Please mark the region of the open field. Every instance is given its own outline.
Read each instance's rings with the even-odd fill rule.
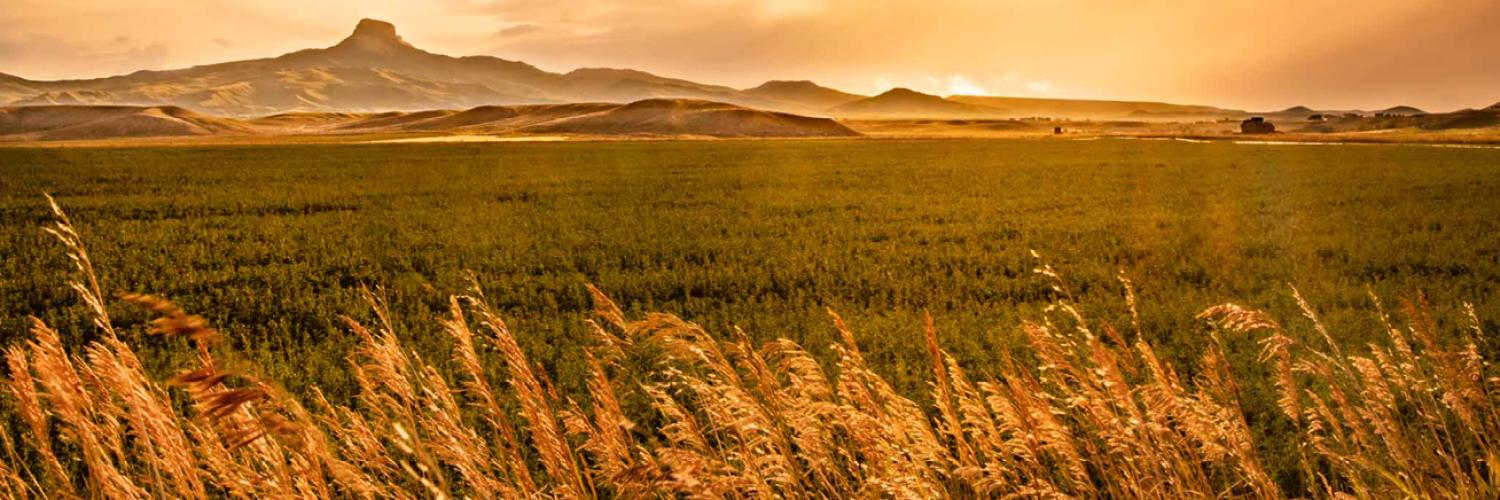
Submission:
[[[1187,347],[1199,341],[1192,313],[1208,304],[1231,299],[1291,312],[1283,294],[1289,281],[1326,308],[1334,326],[1361,324],[1364,286],[1392,296],[1423,288],[1441,305],[1474,300],[1485,318],[1500,317],[1500,302],[1490,301],[1500,275],[1500,251],[1492,244],[1500,224],[1500,151],[1387,146],[1297,147],[1121,141],[1063,142],[797,142],[414,145],[5,150],[3,300],[10,333],[22,314],[51,314],[72,300],[57,284],[66,267],[38,228],[47,214],[39,192],[51,192],[71,208],[91,238],[106,278],[115,288],[156,292],[221,316],[211,318],[269,362],[297,353],[341,353],[350,339],[332,323],[336,315],[358,311],[352,290],[360,284],[384,285],[394,298],[425,298],[433,308],[460,285],[463,269],[476,272],[537,345],[567,353],[586,305],[582,284],[595,283],[633,310],[671,310],[721,330],[734,323],[757,335],[827,340],[821,307],[831,306],[889,343],[867,347],[888,361],[908,360],[921,351],[902,342],[921,309],[930,309],[971,345],[954,346],[965,361],[986,361],[1027,309],[1048,297],[1047,286],[1031,275],[1034,248],[1067,272],[1091,307],[1119,314],[1117,270],[1138,282],[1149,320]],[[310,381],[337,380],[343,369],[336,355],[293,367]],[[398,310],[409,321],[426,321],[430,310]],[[48,318],[66,329],[85,323]],[[913,389],[923,382],[894,377]]]
[[[38,315],[73,349],[98,335],[66,281],[73,273],[58,245],[38,229],[53,218],[39,193],[52,192],[79,225],[107,290],[157,293],[209,318],[232,346],[295,394],[315,384],[338,403],[359,392],[343,359],[360,344],[338,315],[373,321],[357,290],[361,285],[382,286],[403,343],[451,374],[451,340],[432,329],[432,318],[449,313],[448,295],[466,289],[464,270],[474,270],[491,306],[509,322],[519,345],[566,394],[583,394],[588,367],[582,356],[593,306],[584,284],[596,284],[635,318],[649,311],[672,311],[727,339],[736,325],[757,342],[790,337],[829,367],[835,358],[828,346],[842,341],[824,311],[833,308],[856,330],[868,367],[903,394],[929,405],[932,372],[921,328],[924,309],[936,319],[936,341],[971,373],[995,374],[1005,353],[1032,364],[1020,325],[1060,298],[1030,250],[1058,269],[1086,317],[1121,327],[1132,323],[1117,274],[1124,273],[1137,287],[1142,337],[1167,361],[1191,376],[1210,339],[1198,312],[1227,300],[1268,311],[1290,327],[1308,329],[1287,284],[1295,284],[1343,346],[1386,343],[1364,287],[1392,302],[1423,290],[1449,333],[1470,301],[1484,331],[1495,332],[1500,314],[1500,150],[1381,145],[1334,147],[1144,141],[829,141],[422,144],[0,149],[0,311],[0,344],[27,338],[24,315]],[[1245,388],[1243,406],[1265,457],[1284,457],[1293,434],[1273,421],[1275,398],[1265,366],[1255,361],[1259,336],[1225,336],[1230,365]],[[136,336],[148,315],[123,306],[114,318],[156,376],[195,362],[193,353],[162,338]],[[1278,483],[1296,482],[1293,464],[1272,458],[1267,466]]]

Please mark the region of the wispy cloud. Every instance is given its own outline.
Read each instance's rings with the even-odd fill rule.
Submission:
[[[991,93],[984,88],[976,84],[964,75],[958,74],[947,76],[945,81],[946,85],[946,93],[949,95],[988,95]]]
[[[533,24],[524,24],[518,24],[501,29],[495,34],[501,38],[515,38],[535,34],[543,31],[543,27]]]

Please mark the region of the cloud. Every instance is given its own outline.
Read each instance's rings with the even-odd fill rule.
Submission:
[[[989,95],[989,91],[973,82],[966,76],[959,74],[947,76],[946,81],[946,95]]]
[[[1040,80],[1031,80],[1026,82],[1025,86],[1027,90],[1040,94],[1048,94],[1052,92],[1053,87],[1049,79],[1042,79]]]
[[[533,24],[526,24],[522,23],[507,27],[498,31],[495,35],[500,38],[513,38],[522,37],[543,31],[543,27]]]

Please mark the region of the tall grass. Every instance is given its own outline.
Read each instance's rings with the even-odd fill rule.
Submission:
[[[1032,360],[1006,360],[973,375],[944,350],[930,316],[922,331],[930,362],[932,393],[919,404],[877,375],[860,351],[857,334],[830,310],[830,321],[840,334],[833,366],[824,367],[804,348],[785,338],[756,346],[739,330],[722,339],[670,313],[630,318],[603,293],[590,287],[599,319],[589,322],[587,398],[560,397],[544,370],[533,364],[477,285],[452,299],[436,326],[452,343],[448,366],[422,358],[401,343],[419,332],[397,332],[380,292],[365,291],[374,321],[343,320],[361,342],[347,360],[360,390],[351,405],[330,403],[321,393],[289,394],[228,346],[208,321],[156,296],[118,296],[151,314],[150,332],[196,350],[196,362],[165,381],[152,380],[115,327],[83,240],[54,202],[55,223],[47,229],[62,241],[79,274],[72,287],[93,313],[100,338],[76,353],[67,353],[58,333],[33,317],[30,340],[7,348],[0,437],[0,491],[11,497],[346,497],[389,498],[656,497],[1137,497],[1141,498],[1325,496],[1493,498],[1500,495],[1498,377],[1479,353],[1486,337],[1473,313],[1445,332],[1421,299],[1403,304],[1404,326],[1384,320],[1388,343],[1347,352],[1332,341],[1312,307],[1296,295],[1315,331],[1291,332],[1264,312],[1231,304],[1210,307],[1199,316],[1213,326],[1209,346],[1189,378],[1158,358],[1135,320],[1127,331],[1086,319],[1056,271],[1044,264],[1037,270],[1059,290],[1057,301],[1023,327]],[[1285,491],[1267,474],[1246,418],[1222,338],[1257,335],[1279,391],[1279,406],[1295,432],[1305,491]],[[1122,278],[1127,305],[1136,310],[1132,285]]]

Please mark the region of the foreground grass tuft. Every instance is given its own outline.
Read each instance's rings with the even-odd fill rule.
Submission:
[[[291,395],[226,344],[206,320],[154,295],[121,295],[153,316],[149,332],[196,351],[196,362],[165,381],[152,380],[111,320],[84,241],[54,202],[55,222],[48,230],[62,241],[79,274],[71,287],[91,309],[100,338],[72,354],[49,326],[32,318],[30,340],[7,348],[0,435],[0,490],[10,497],[478,497],[878,497],[1062,496],[1163,498],[1320,496],[1493,498],[1500,494],[1497,398],[1500,380],[1480,352],[1485,335],[1471,307],[1461,329],[1446,336],[1422,299],[1402,304],[1406,325],[1384,320],[1386,343],[1349,351],[1334,342],[1312,307],[1293,292],[1314,328],[1310,335],[1288,330],[1267,313],[1229,303],[1204,310],[1200,317],[1215,327],[1191,377],[1158,358],[1136,320],[1126,332],[1080,314],[1059,274],[1046,265],[1037,270],[1060,291],[1051,306],[1022,326],[1032,360],[1004,359],[987,374],[971,374],[944,350],[930,316],[923,331],[931,370],[929,403],[917,403],[870,369],[853,330],[830,310],[838,334],[833,366],[824,366],[801,346],[784,338],[756,346],[739,330],[723,340],[669,313],[630,318],[603,293],[590,287],[598,318],[588,322],[586,399],[564,398],[528,356],[477,284],[452,300],[436,325],[452,343],[450,360],[430,362],[404,346],[380,292],[364,291],[373,321],[343,320],[361,342],[347,359],[359,392],[350,406],[332,403],[318,391]],[[1227,336],[1256,336],[1279,393],[1278,406],[1294,431],[1302,479],[1295,492],[1266,473],[1226,353]],[[1136,309],[1131,285],[1125,280],[1126,302]]]

